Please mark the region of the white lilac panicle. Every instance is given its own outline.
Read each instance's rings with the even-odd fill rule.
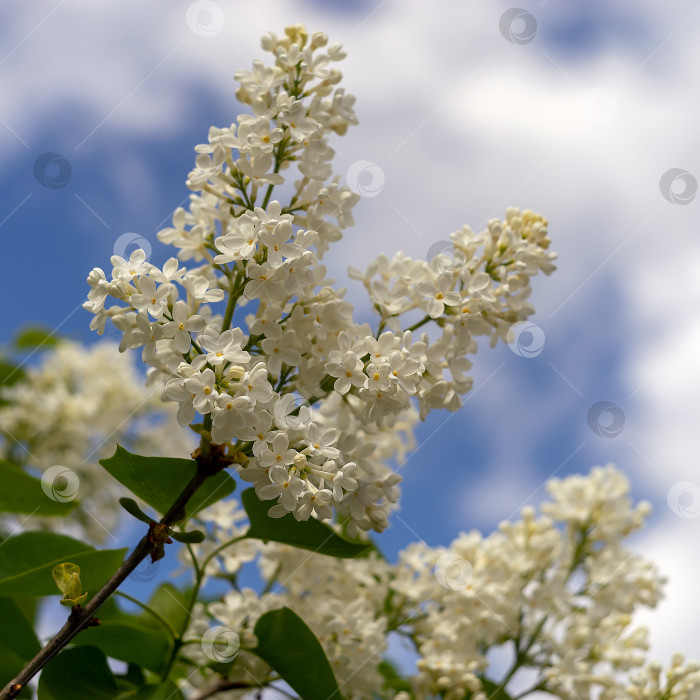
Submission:
[[[272,518],[291,512],[299,519],[332,517],[335,511],[349,519],[351,531],[385,528],[399,497],[399,478],[389,465],[408,448],[416,413],[422,418],[435,409],[457,410],[473,384],[469,373],[478,335],[505,340],[509,326],[530,316],[530,277],[552,271],[555,254],[548,251],[547,222],[536,213],[510,208],[503,221],[491,220],[485,232],[476,234],[466,227],[452,235],[453,248],[429,261],[380,257],[364,274],[351,270],[351,275],[363,282],[380,317],[376,328],[356,322],[344,288],[336,288],[320,261],[327,248],[353,223],[352,209],[361,198],[333,174],[331,139],[355,124],[354,98],[343,90],[337,63],[345,56],[340,46],[297,25],[263,39],[263,48],[272,54],[272,66],[256,60],[251,71],[237,71],[238,100],[251,109],[228,126],[210,128],[207,143],[196,146],[196,162],[186,184],[193,190],[188,209],[176,209],[171,226],[157,235],[177,252],[160,268],[138,249],[127,258],[113,256],[111,275],[96,267],[88,277],[90,289],[85,307],[95,315],[90,326],[101,334],[109,321],[123,333],[120,349],[138,349],[149,367],[148,382],[161,385],[163,398],[178,404],[178,419],[183,426],[201,420],[196,430],[217,444],[226,445],[244,480],[252,482],[259,497],[270,502]],[[429,324],[439,329],[432,337],[418,329]],[[386,437],[397,429],[402,438]]]
[[[220,600],[198,608],[193,636],[217,623],[231,628],[245,645],[255,646],[254,625],[264,612],[286,606],[297,612],[318,637],[343,689],[343,696],[353,700],[373,700],[384,683],[376,665],[387,651],[390,636],[400,637],[418,657],[415,673],[407,678],[411,692],[386,689],[383,698],[427,700],[433,698],[487,700],[505,679],[505,690],[514,698],[527,689],[509,684],[519,668],[528,668],[532,686],[545,695],[573,700],[596,697],[612,700],[700,699],[700,665],[675,656],[666,675],[659,664],[647,659],[646,629],[633,625],[635,611],[658,604],[663,580],[651,563],[626,549],[625,537],[643,526],[649,507],[630,501],[628,481],[620,471],[609,465],[585,475],[550,481],[548,489],[555,501],[543,504],[539,515],[533,507],[524,507],[520,519],[504,522],[488,537],[474,531],[460,534],[448,547],[432,547],[416,542],[400,553],[395,565],[375,553],[360,559],[342,559],[307,553],[302,558],[294,547],[245,540],[222,548],[209,565],[208,574],[230,579],[238,573],[242,564],[259,556],[260,573],[267,584],[265,593],[232,590]],[[201,512],[213,541],[193,546],[196,557],[211,552],[245,531],[244,514],[234,500]],[[518,665],[508,670],[490,664],[496,650],[500,659],[508,652]],[[187,687],[209,687],[212,676],[190,676]],[[231,669],[231,680],[246,678],[248,658]],[[197,661],[198,645],[186,646],[186,653]],[[231,691],[229,698],[243,698],[245,691]],[[580,500],[563,496],[579,492]],[[600,491],[603,480],[611,489]],[[605,547],[599,547],[604,532]]]

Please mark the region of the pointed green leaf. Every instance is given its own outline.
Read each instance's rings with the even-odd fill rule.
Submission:
[[[305,700],[343,700],[330,664],[318,639],[300,617],[289,608],[284,607],[261,615],[255,626],[254,632],[259,642],[255,649],[250,650],[271,666],[289,686]]]
[[[195,474],[198,465],[194,460],[158,457],[145,457],[132,454],[118,445],[115,454],[110,458],[99,461],[110,474],[142,500],[162,514],[166,513]],[[186,517],[190,518],[200,510],[232,493],[235,488],[235,481],[224,471],[206,480],[192,497],[186,507]]]
[[[40,644],[35,634],[31,623],[22,610],[21,606],[14,600],[7,598],[0,598],[0,617],[2,634],[0,634],[0,687],[4,687],[9,681],[13,679],[36,654],[40,649]],[[33,695],[29,689],[25,689],[18,697],[23,698],[29,698]]]
[[[75,645],[90,645],[98,647],[109,657],[136,664],[148,669],[156,673],[162,672],[170,651],[172,642],[168,632],[161,626],[151,628],[143,626],[138,617],[130,621],[131,616],[125,614],[125,620],[114,620],[102,619],[99,626],[83,630],[74,640]]]
[[[13,649],[0,643],[0,687],[4,687],[9,682],[16,677],[19,672],[24,668],[30,659],[23,658]],[[31,698],[32,694],[31,689],[25,687],[18,697],[23,698]]]
[[[43,596],[56,594],[56,588],[52,575],[53,567],[67,560],[80,566],[83,591],[94,593],[112,575],[123,561],[126,549],[98,551],[84,543],[63,535],[45,532],[27,532],[5,540],[0,548],[0,596]]]
[[[143,671],[139,665],[135,664],[128,664],[126,674],[116,676],[118,686],[123,690],[134,690],[146,685],[146,680]]]
[[[115,679],[108,665],[106,656],[100,649],[90,646],[80,646],[64,650],[48,663],[40,676],[38,688],[38,700],[95,700],[109,700],[117,697],[119,693]]]
[[[123,497],[119,499],[120,505],[130,514],[139,520],[147,524],[149,524],[155,519],[150,517],[141,510],[137,503],[132,498]]]
[[[22,330],[15,338],[13,343],[16,349],[21,349],[33,348],[40,349],[48,349],[56,345],[60,338],[55,332],[49,329],[36,326],[37,327],[28,327]]]
[[[40,645],[33,628],[32,624],[26,617],[18,603],[9,598],[0,598],[0,620],[2,620],[2,635],[0,635],[0,645],[9,644],[17,655],[26,661],[31,660],[40,649]],[[11,679],[7,678],[5,682]]]
[[[253,488],[245,490],[241,497],[245,509],[250,521],[250,527],[245,537],[288,544],[322,554],[343,558],[352,558],[360,555],[368,549],[368,545],[349,542],[333,531],[330,527],[315,519],[299,522],[290,513],[281,518],[271,518],[267,514],[271,504],[259,500]]]
[[[205,535],[202,531],[196,530],[185,532],[171,531],[170,536],[177,541],[183,543],[200,543],[205,540]]]
[[[182,629],[189,615],[189,605],[188,601],[183,593],[171,583],[163,583],[153,594],[148,604],[151,608],[168,620],[176,630]],[[141,616],[143,623],[152,626],[160,626],[160,624],[145,610]]]
[[[0,512],[25,513],[40,516],[57,516],[66,515],[78,505],[76,501],[59,502],[47,495],[40,480],[29,475],[20,467],[0,459],[0,482],[3,486],[0,490]]]

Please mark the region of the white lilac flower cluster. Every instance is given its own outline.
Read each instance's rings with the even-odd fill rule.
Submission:
[[[174,212],[173,227],[162,230],[157,237],[179,250],[162,268],[150,263],[139,249],[127,260],[114,255],[109,278],[99,267],[90,273],[87,308],[95,315],[91,327],[101,333],[109,320],[124,333],[120,349],[141,348],[153,381],[164,382],[164,398],[179,404],[178,419],[185,426],[204,416],[196,429],[214,443],[226,445],[244,480],[253,482],[259,498],[276,502],[268,513],[277,518],[291,511],[298,519],[331,518],[334,510],[350,522],[350,530],[383,530],[397,500],[399,477],[387,463],[410,444],[412,424],[433,409],[457,410],[471,385],[467,355],[476,351],[476,335],[505,338],[508,327],[531,314],[529,277],[553,269],[546,221],[538,215],[509,208],[504,221],[490,221],[486,232],[477,235],[467,228],[452,234],[453,248],[424,263],[398,255],[391,261],[381,256],[362,278],[381,317],[376,330],[355,321],[343,288],[335,289],[319,259],[353,222],[352,209],[360,198],[332,174],[330,134],[342,135],[355,122],[354,98],[338,86],[342,75],[334,65],[345,56],[338,44],[329,45],[326,36],[294,25],[280,38],[272,34],[263,38],[262,47],[274,55],[274,66],[255,60],[252,71],[239,71],[237,98],[252,109],[227,128],[210,128],[208,144],[197,146],[196,168],[189,174],[190,207]],[[431,343],[427,333],[415,338],[413,331],[431,321],[443,330],[441,338]],[[410,327],[402,330],[399,317],[410,311],[423,316]],[[271,197],[276,186],[290,192],[287,205]]]
[[[232,579],[260,550],[259,569],[267,585],[264,593],[234,589],[217,602],[199,606],[188,636],[196,640],[213,624],[223,624],[238,635],[244,648],[257,644],[252,630],[261,614],[284,605],[294,609],[317,635],[333,667],[344,696],[352,700],[383,698],[422,700],[431,698],[487,700],[501,684],[511,697],[551,696],[573,700],[596,697],[605,700],[698,700],[700,696],[700,665],[675,656],[666,675],[658,662],[645,660],[646,630],[631,623],[634,612],[642,606],[654,607],[660,598],[663,581],[653,565],[624,547],[624,538],[642,526],[650,510],[646,502],[634,505],[629,498],[629,482],[621,472],[610,466],[594,468],[589,475],[549,481],[548,490],[553,501],[542,504],[540,516],[530,506],[523,509],[520,520],[502,522],[497,531],[485,537],[476,531],[461,534],[447,547],[432,548],[420,543],[409,545],[394,566],[375,553],[365,558],[348,560],[307,553],[284,545],[240,542],[224,548],[212,562],[209,575]],[[418,656],[417,673],[408,676],[409,689],[384,689],[379,664],[388,650],[388,639],[391,634],[401,636]],[[209,524],[213,541],[193,547],[198,559],[245,531],[244,514],[234,500],[218,504],[201,515]],[[491,663],[495,649],[511,651],[511,668],[498,671]],[[250,660],[247,655],[228,671],[230,679],[246,680]],[[201,688],[212,684],[212,671],[203,671],[190,677],[190,685]],[[186,652],[195,661],[207,662],[195,644]],[[246,691],[235,690],[218,694],[224,700],[243,697]],[[254,677],[265,678],[270,673],[258,659]]]
[[[22,518],[24,525],[64,531],[100,543],[112,531],[121,510],[117,500],[119,484],[98,465],[98,460],[113,454],[115,441],[130,450],[158,456],[179,456],[192,450],[194,445],[191,437],[177,427],[175,407],[160,400],[159,393],[144,386],[143,380],[132,359],[119,353],[115,343],[103,341],[89,348],[65,339],[43,354],[40,364],[24,367],[24,378],[13,385],[0,388],[0,398],[4,403],[0,408],[0,458],[37,472],[56,501],[66,502],[76,500],[80,506],[69,521],[64,518]],[[2,522],[10,531],[16,528],[7,515]]]

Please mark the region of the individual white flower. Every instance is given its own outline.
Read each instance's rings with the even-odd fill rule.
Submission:
[[[245,213],[235,221],[235,230],[215,239],[215,245],[220,252],[214,259],[216,263],[223,264],[239,260],[248,260],[254,257],[257,251],[258,233],[257,224],[249,214]]]
[[[267,467],[283,465],[289,466],[293,464],[297,451],[293,449],[289,448],[289,440],[287,435],[282,432],[278,432],[273,439],[271,449],[262,450],[257,459],[262,467]]]
[[[250,118],[241,122],[238,133],[239,138],[242,143],[238,148],[243,152],[250,150],[254,150],[263,153],[271,153],[274,147],[283,137],[285,132],[280,128],[272,128],[269,119],[265,118]]]
[[[269,302],[281,300],[284,295],[284,280],[279,276],[275,276],[275,270],[268,264],[259,265],[255,263],[249,263],[246,270],[249,280],[245,287],[244,293],[247,298],[252,300],[257,298],[263,301]]]
[[[319,128],[318,122],[306,116],[306,107],[302,101],[295,101],[279,114],[279,122],[284,125],[289,127],[289,132],[294,140],[300,142],[310,138]]]
[[[341,394],[346,394],[352,386],[359,388],[364,386],[367,378],[363,371],[363,364],[354,352],[347,351],[335,361],[328,362],[325,366],[326,372],[332,377],[337,377],[334,386],[334,390]]]
[[[267,365],[263,362],[258,362],[240,378],[239,390],[245,395],[249,396],[254,402],[266,403],[271,400],[273,393],[273,388],[268,379],[268,372]]]
[[[330,505],[332,496],[331,491],[324,489],[322,490],[308,490],[301,494],[297,502],[297,508],[294,513],[295,518],[300,521],[306,521],[314,512],[319,519],[331,519],[333,512]]]
[[[278,339],[266,338],[261,343],[262,350],[268,355],[267,365],[269,373],[273,376],[278,377],[281,371],[282,363],[292,366],[298,366],[302,361],[302,356],[297,346],[297,339],[295,330],[287,330]]]
[[[172,320],[162,326],[162,335],[166,338],[172,338],[173,342],[173,346],[177,352],[184,354],[188,352],[191,346],[191,333],[202,331],[206,325],[206,321],[202,316],[190,314],[188,305],[183,301],[178,301],[173,305],[172,314]]]
[[[358,488],[358,483],[355,477],[358,471],[357,465],[353,462],[348,462],[344,467],[337,471],[333,478],[333,487],[332,491],[334,499],[339,502],[343,500],[345,491],[354,491]]]
[[[252,156],[249,160],[245,158],[238,158],[235,163],[236,167],[254,183],[259,186],[266,185],[280,185],[284,183],[284,178],[277,173],[271,172],[273,160],[271,153],[261,153],[258,155]]]
[[[434,281],[427,281],[420,284],[417,290],[427,301],[426,311],[431,318],[438,318],[444,313],[445,305],[451,306],[455,306],[459,304],[461,300],[460,294],[452,290],[454,286],[454,280],[453,275],[449,272],[444,272],[437,277]]]
[[[272,483],[262,488],[259,493],[259,497],[263,500],[272,500],[279,497],[279,504],[282,508],[272,508],[268,513],[273,517],[280,517],[285,514],[284,511],[291,512],[296,508],[298,499],[305,489],[303,481],[295,476],[290,476],[288,470],[283,466],[276,464],[270,468],[269,477]]]
[[[272,200],[267,207],[267,211],[260,207],[255,207],[254,212],[256,219],[261,230],[265,230],[271,233],[282,222],[288,222],[290,225],[294,220],[294,216],[288,213],[282,214],[282,206],[280,202],[276,200]]]
[[[206,356],[206,361],[212,366],[218,366],[225,362],[238,363],[247,363],[250,359],[250,354],[242,349],[245,339],[240,328],[229,329],[220,334],[216,333],[213,329],[209,329],[198,337],[198,342],[203,349],[207,351]]]
[[[211,369],[207,368],[201,372],[197,372],[184,381],[184,387],[192,396],[193,405],[196,411],[203,414],[209,413],[218,399],[219,393],[216,387],[216,378],[214,373]]]
[[[186,185],[192,189],[199,189],[208,183],[208,181],[215,182],[217,181],[222,172],[226,156],[226,152],[224,148],[220,147],[215,147],[211,155],[202,153],[198,155],[195,162],[196,168],[189,173]]]
[[[193,299],[203,303],[220,301],[225,297],[223,289],[214,288],[210,289],[211,282],[205,277],[191,274],[187,274],[183,281],[183,285]]]
[[[148,316],[145,311],[135,314],[122,314],[112,318],[113,322],[118,329],[124,332],[119,348],[121,353],[128,348],[135,348],[143,346],[142,356],[143,362],[151,362],[156,357],[157,343],[163,336],[163,326],[156,322],[152,322],[148,319]]]
[[[239,430],[238,435],[239,439],[252,442],[252,452],[255,457],[259,457],[261,452],[268,449],[273,439],[272,428],[273,420],[271,414],[267,411],[256,411],[252,420],[243,428]]]
[[[289,242],[292,235],[292,228],[289,222],[283,221],[276,225],[273,231],[263,230],[260,235],[260,239],[267,249],[267,262],[274,268],[281,266],[284,257],[290,259],[295,259],[301,256],[302,252],[302,247],[295,243]]]
[[[212,410],[213,422],[211,434],[213,443],[220,444],[231,441],[247,424],[247,418],[253,410],[253,403],[249,397],[245,396],[232,397],[225,393],[221,393],[216,400],[216,407]]]
[[[173,256],[166,261],[161,270],[154,266],[152,268],[150,275],[152,278],[159,282],[177,282],[181,281],[187,271],[185,267],[180,267],[178,259]]]
[[[110,293],[110,284],[107,282],[104,271],[100,268],[94,268],[88,276],[87,281],[91,288],[88,294],[88,302],[84,303],[83,307],[94,313],[101,311],[104,306],[104,304]]]
[[[153,318],[160,319],[167,308],[168,302],[168,297],[173,289],[171,283],[163,283],[157,286],[155,281],[149,275],[142,275],[138,280],[137,288],[139,292],[131,295],[130,302],[133,308],[140,311],[145,309]]]
[[[367,366],[365,371],[367,376],[366,383],[366,388],[370,391],[390,391],[392,387],[392,367],[387,363],[378,364],[371,361]]]
[[[311,412],[307,402],[292,394],[285,394],[275,403],[273,411],[276,425],[281,429],[302,430],[310,424],[311,420]]]
[[[152,266],[146,261],[146,252],[142,249],[138,248],[131,253],[128,261],[117,255],[112,256],[110,260],[113,266],[112,279],[122,279],[128,281],[149,273]]]
[[[169,400],[178,403],[177,421],[182,426],[186,426],[190,424],[194,421],[196,412],[193,405],[193,400],[196,394],[186,388],[184,379],[178,378],[172,378],[167,381],[162,395]]]
[[[268,306],[267,308],[259,309],[257,315],[249,315],[246,319],[249,329],[251,335],[257,335],[275,339],[279,338],[283,332],[283,328],[279,322],[282,317],[282,311],[279,307],[273,306]]]
[[[334,445],[337,439],[337,430],[333,428],[323,428],[317,424],[312,422],[308,428],[308,437],[303,440],[308,444],[308,449],[314,454],[322,456],[331,459],[337,459],[341,453]]]

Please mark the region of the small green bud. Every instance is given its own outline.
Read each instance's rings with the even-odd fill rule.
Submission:
[[[52,573],[55,582],[64,597],[60,600],[61,605],[69,607],[74,607],[82,604],[87,600],[88,593],[81,593],[80,567],[70,562],[65,562],[55,566]]]

